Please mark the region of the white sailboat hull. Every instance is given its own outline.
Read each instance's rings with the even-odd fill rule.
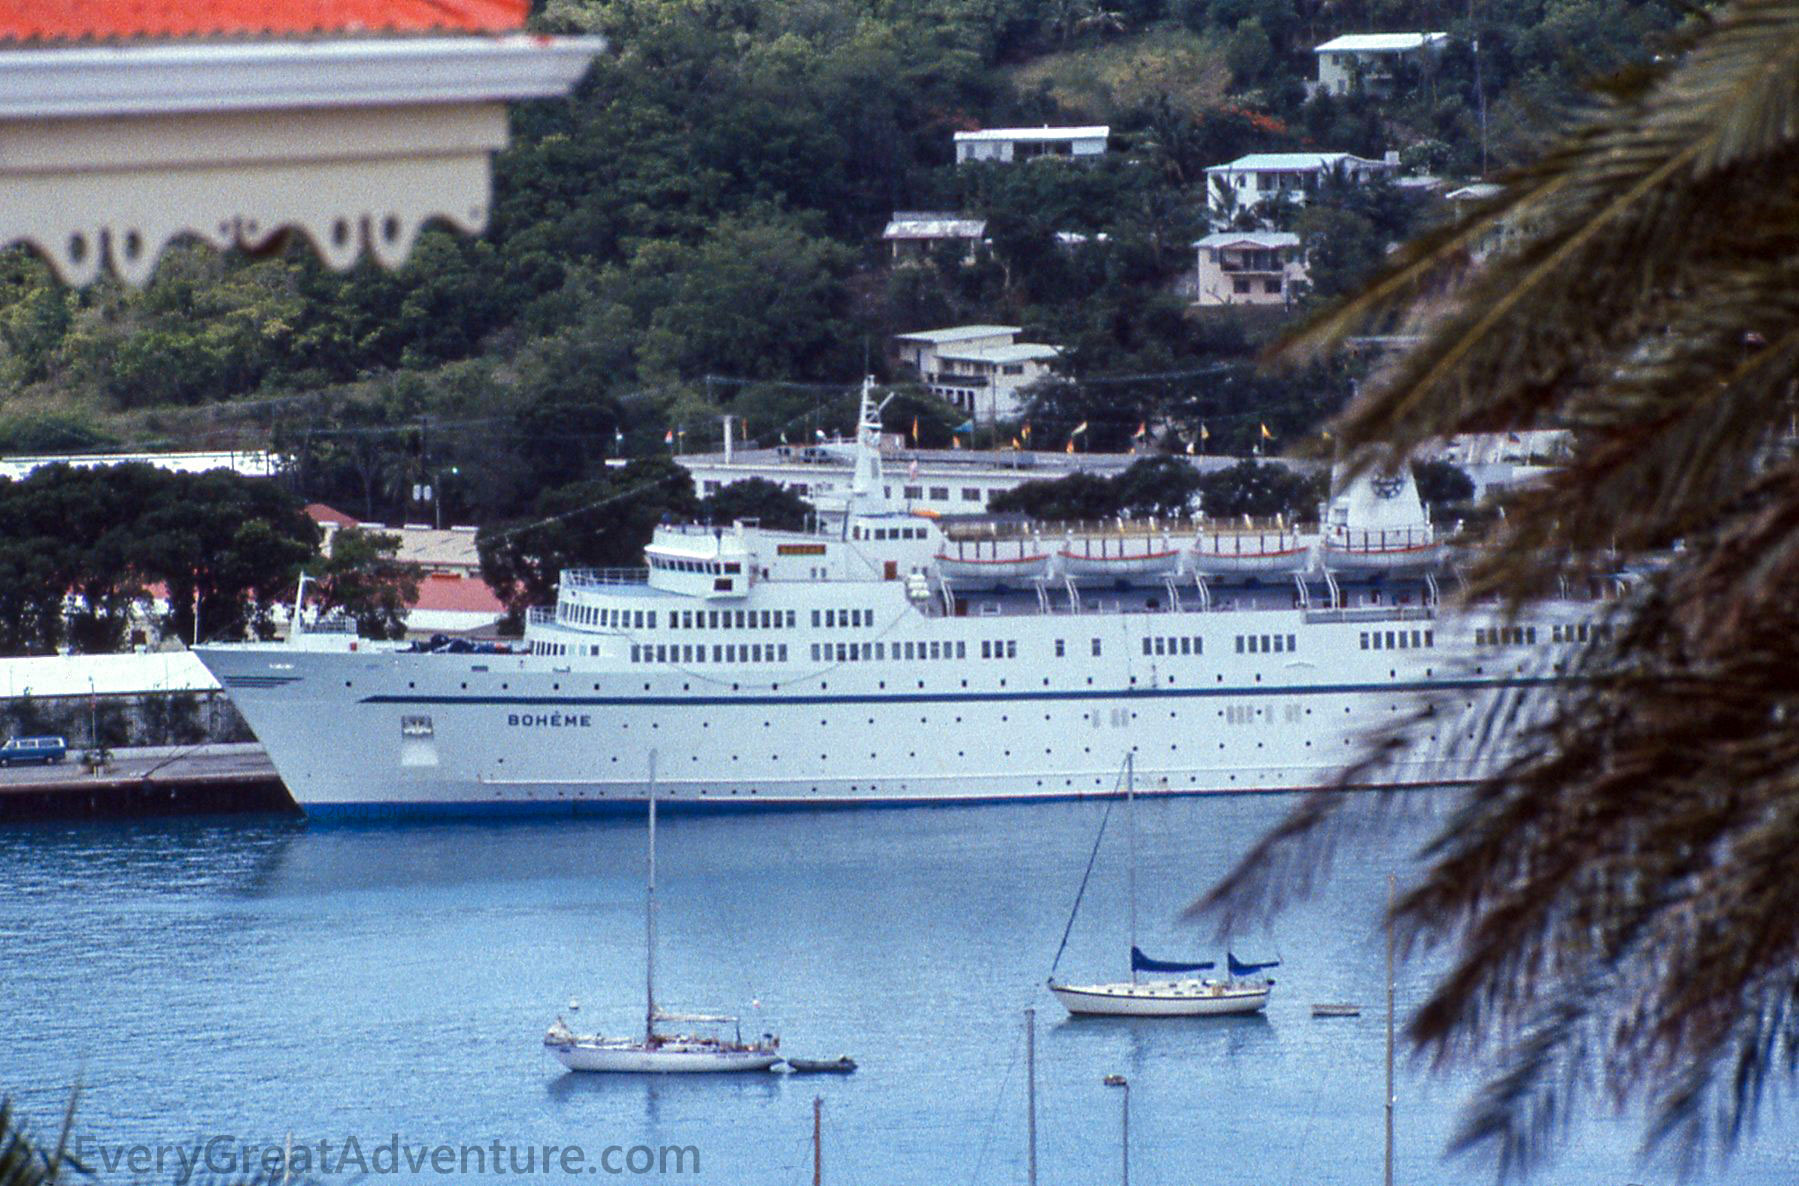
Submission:
[[[728,1049],[703,1043],[666,1042],[652,1049],[639,1042],[579,1039],[565,1042],[545,1041],[545,1048],[567,1068],[574,1071],[628,1073],[707,1073],[767,1071],[780,1061],[779,1053],[771,1049]]]
[[[1270,989],[1269,983],[1189,979],[1138,983],[1125,982],[1085,985],[1050,984],[1050,990],[1073,1016],[1096,1016],[1187,1017],[1254,1013],[1265,1009]]]

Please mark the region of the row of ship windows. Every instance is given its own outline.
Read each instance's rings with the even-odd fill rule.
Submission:
[[[657,624],[657,611],[610,609],[563,602],[558,604],[558,615],[561,620],[612,629],[655,629]]]
[[[796,612],[791,610],[701,610],[697,611],[669,611],[669,629],[674,630],[697,629],[774,629],[793,628],[796,624]]]
[[[928,530],[922,527],[868,528],[857,526],[852,529],[852,537],[859,540],[868,539],[879,541],[906,539],[928,539]]]
[[[1156,636],[1142,639],[1143,655],[1203,655],[1203,638],[1199,636],[1180,636],[1176,637]],[[1242,649],[1242,638],[1238,637],[1239,650]]]
[[[1296,635],[1290,633],[1283,635],[1241,635],[1235,637],[1235,649],[1237,654],[1250,653],[1288,653],[1297,651]]]
[[[1477,646],[1533,645],[1537,642],[1535,626],[1523,627],[1513,626],[1511,627],[1477,628],[1475,632],[1475,641]]]
[[[734,664],[785,663],[788,659],[788,648],[786,644],[756,644],[715,644],[711,646],[711,655],[708,661],[706,644],[644,644],[631,646],[630,659],[631,663],[643,663]]]
[[[884,643],[811,643],[811,659],[816,662],[840,662],[886,661],[890,648],[892,661],[925,661],[967,658],[966,642],[893,642],[890,647]],[[983,642],[983,658],[994,657],[990,652],[991,643]]]
[[[655,569],[666,571],[695,572],[716,575],[721,574],[737,574],[741,572],[741,562],[724,562],[709,560],[692,560],[661,557],[652,554],[646,556],[649,566]]]
[[[1434,630],[1411,630],[1362,632],[1360,638],[1360,650],[1375,650],[1414,649],[1434,647]]]

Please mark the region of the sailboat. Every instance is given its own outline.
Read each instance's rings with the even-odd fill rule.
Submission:
[[[766,1071],[780,1061],[777,1037],[767,1034],[749,1043],[742,1040],[738,1018],[730,1015],[670,1013],[658,1008],[655,989],[656,920],[655,874],[656,866],[656,752],[649,753],[648,846],[646,889],[646,1008],[643,1038],[578,1035],[559,1017],[544,1036],[543,1046],[570,1070],[633,1073]],[[729,1039],[705,1033],[672,1034],[661,1030],[658,1025],[739,1026],[736,1036]]]
[[[1227,952],[1228,977],[1218,978],[1190,975],[1215,969],[1215,962],[1173,962],[1149,958],[1137,944],[1136,897],[1136,834],[1134,780],[1134,753],[1125,758],[1127,825],[1129,838],[1130,980],[1087,984],[1057,982],[1054,972],[1064,950],[1086,886],[1085,876],[1051,971],[1048,988],[1072,1015],[1178,1017],[1254,1013],[1265,1008],[1274,981],[1261,974],[1280,962],[1243,963]],[[1139,974],[1147,972],[1172,978],[1142,979]],[[1094,856],[1100,843],[1096,838]]]

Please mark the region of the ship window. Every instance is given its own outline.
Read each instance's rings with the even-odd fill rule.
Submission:
[[[1102,640],[1094,637],[1091,641],[1091,655],[1097,657],[1102,655]]]
[[[735,574],[741,572],[741,566],[740,562],[726,562],[724,566],[724,572],[728,574]]]
[[[1161,637],[1157,637],[1154,641],[1154,651],[1156,655],[1164,655],[1166,652],[1166,646],[1165,639]]]
[[[874,644],[874,658],[878,661],[885,660],[884,643],[878,642]]]
[[[909,500],[923,498],[923,486],[908,485],[903,488],[903,497]]]
[[[1288,652],[1294,652],[1297,650],[1296,641],[1296,635],[1289,633],[1286,637],[1286,647]]]
[[[1057,658],[1065,657],[1065,640],[1061,639],[1056,639],[1054,645],[1054,653]]]
[[[1360,635],[1360,649],[1365,650],[1369,650],[1369,634],[1363,631]]]
[[[821,660],[820,650],[820,646],[817,642],[811,645],[811,658],[814,662]]]
[[[928,659],[935,660],[940,658],[940,644],[934,641],[928,644]]]
[[[1245,643],[1244,636],[1236,636],[1235,641],[1235,647],[1236,653],[1242,654],[1245,650]]]
[[[987,640],[983,640],[981,645],[982,647],[982,658],[985,659],[991,658],[991,643]]]
[[[1536,643],[1536,631],[1534,626],[1526,627],[1526,642],[1533,645]]]
[[[956,658],[966,658],[966,642],[958,642],[955,644]]]
[[[1006,659],[1016,658],[1016,647],[1017,645],[1015,640],[1006,640]]]
[[[637,644],[633,644],[630,649],[630,660],[633,664],[641,661],[641,647]]]
[[[787,644],[779,644],[777,648],[778,654],[778,660],[783,663],[787,661]]]
[[[824,626],[828,628],[835,628],[836,623],[835,616],[835,610],[826,610],[824,613]]]
[[[962,488],[961,495],[963,501],[972,501],[977,502],[981,500],[981,488]]]
[[[845,644],[839,643],[835,645],[835,657],[837,662],[842,663],[848,661],[848,650]]]
[[[1179,646],[1180,654],[1187,655],[1191,653],[1191,646],[1192,638],[1184,636],[1179,639]]]
[[[814,609],[811,613],[811,624],[815,629],[821,625],[821,610]]]
[[[933,500],[946,501],[949,497],[949,487],[931,487],[929,497]]]
[[[1143,652],[1146,656],[1152,653],[1152,642],[1150,638],[1146,636],[1142,641],[1143,648]]]
[[[1372,633],[1373,649],[1378,650],[1382,649],[1382,634],[1377,631]]]
[[[1424,633],[1424,645],[1427,647],[1434,647],[1434,631],[1426,630]]]

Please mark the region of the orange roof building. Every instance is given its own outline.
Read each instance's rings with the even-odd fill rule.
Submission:
[[[86,284],[108,267],[127,282],[144,283],[168,241],[188,234],[223,247],[263,248],[288,229],[303,233],[330,267],[345,269],[366,253],[388,267],[405,260],[422,224],[436,218],[469,233],[484,229],[490,211],[490,156],[507,142],[506,101],[566,95],[604,45],[596,38],[548,38],[522,32],[528,0],[106,0],[0,0],[0,245],[29,242],[68,283]]]

